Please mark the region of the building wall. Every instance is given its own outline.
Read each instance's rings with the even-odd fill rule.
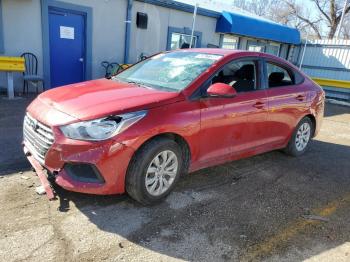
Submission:
[[[4,45],[4,55],[9,56],[19,56],[24,52],[33,52],[38,58],[39,69],[39,74],[42,74],[42,45],[41,22],[41,14],[40,1],[36,0],[2,0],[2,5]],[[21,89],[22,87],[22,74],[19,73],[15,73],[15,87]],[[6,74],[0,71],[0,86],[6,86]]]
[[[289,45],[287,44],[281,44],[280,51],[280,57],[284,58],[285,59],[289,58],[287,57],[288,55],[288,51]]]
[[[97,0],[65,0],[65,2],[70,2],[76,4],[92,7],[93,11],[92,18],[93,22],[92,35],[92,79],[103,77],[105,73],[104,68],[100,65],[103,60],[123,63],[124,53],[125,25],[127,1],[123,0],[95,1]]]
[[[238,49],[245,50],[249,49],[248,48],[248,44],[250,41],[255,42],[261,43],[261,44],[265,45],[265,47],[272,43],[275,44],[280,44],[279,53],[279,57],[286,59],[287,59],[289,44],[286,44],[280,43],[264,40],[257,39],[245,37],[243,36],[233,35],[232,33],[232,36],[239,38],[239,40]],[[266,53],[266,50],[265,51]]]
[[[130,62],[133,63],[139,59],[141,52],[147,56],[162,51],[166,51],[167,43],[168,27],[185,28],[183,27],[192,28],[192,19],[193,15],[189,13],[153,5],[141,2],[134,1],[133,5],[132,18],[131,40],[130,51]],[[206,17],[201,15],[197,15],[195,29],[197,31],[202,32],[202,40],[201,44],[203,48],[210,44],[219,45],[220,34],[215,33],[216,22],[216,18]],[[136,16],[137,12],[142,12],[148,14],[148,25],[147,29],[139,29],[136,25]]]
[[[111,0],[107,1],[87,0],[65,0],[64,2],[93,7],[92,50],[92,78],[96,78],[103,77],[105,72],[103,67],[99,64],[104,60],[123,63],[125,30],[126,10],[127,0]],[[4,33],[4,55],[9,56],[18,56],[25,52],[33,52],[38,58],[38,74],[43,75],[42,35],[41,18],[41,7],[40,0],[2,0],[3,25]],[[22,91],[22,73],[15,73],[15,83],[16,91]],[[6,75],[0,72],[0,87],[4,87],[7,85],[6,80]]]
[[[125,28],[127,0],[111,0],[107,1],[85,0],[64,0],[64,2],[80,5],[92,7],[93,11],[92,46],[92,78],[98,78],[104,75],[104,68],[100,65],[102,61],[106,61],[122,63],[124,58]],[[186,27],[190,28],[192,24],[192,14],[185,12],[136,1],[133,4],[130,49],[130,57],[129,62],[133,63],[137,61],[141,53],[149,55],[166,50],[168,30],[169,26],[182,28]],[[43,75],[42,29],[41,24],[41,5],[39,0],[2,0],[5,56],[18,56],[24,52],[33,52],[38,58],[38,74]],[[202,46],[206,46],[208,43],[219,45],[219,34],[215,33],[216,19],[214,18],[197,15],[196,30],[203,33],[202,42]],[[136,28],[136,12],[143,12],[148,14],[148,27],[147,30]],[[22,75],[19,73],[15,73],[15,83],[16,91],[20,91],[22,87]],[[0,73],[0,87],[6,86],[6,77],[4,73]]]
[[[169,9],[167,8],[157,6],[134,1],[132,11],[131,37],[129,55],[129,62],[133,63],[137,61],[141,53],[147,56],[166,49],[168,24],[169,24]],[[148,24],[147,29],[140,29],[136,27],[136,16],[137,12],[142,12],[148,14]]]
[[[92,79],[103,77],[105,72],[100,63],[105,60],[111,62],[124,63],[125,28],[127,0],[61,0],[64,2],[91,7],[92,11]],[[185,27],[190,29],[192,25],[192,13],[182,11],[145,3],[138,1],[133,1],[130,45],[129,54],[129,63],[137,62],[141,53],[148,56],[158,52],[166,50],[167,46],[168,32],[169,27],[182,29]],[[2,4],[2,8],[4,37],[4,55],[9,56],[18,56],[24,52],[33,52],[38,58],[39,65],[38,74],[43,75],[43,50],[42,35],[41,12],[41,0],[0,0]],[[220,34],[215,32],[217,19],[213,17],[209,17],[198,14],[195,27],[195,31],[202,32],[201,46],[206,48],[208,44],[219,46],[220,42]],[[136,25],[136,12],[148,13],[148,29],[139,29]],[[22,73],[15,73],[15,83],[16,91],[22,91]],[[246,49],[248,37],[240,37],[240,49]],[[7,86],[5,74],[0,72],[0,87]],[[284,59],[288,45],[282,45],[281,54]]]

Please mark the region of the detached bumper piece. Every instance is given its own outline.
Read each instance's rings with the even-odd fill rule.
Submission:
[[[47,196],[49,200],[51,200],[55,198],[55,195],[50,183],[48,180],[43,168],[37,160],[33,157],[25,146],[24,147],[24,152],[28,160],[31,164],[40,180],[41,183],[45,190]]]

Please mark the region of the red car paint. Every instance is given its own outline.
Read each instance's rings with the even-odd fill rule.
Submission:
[[[323,90],[302,73],[305,79],[302,84],[297,85],[239,93],[234,98],[212,98],[190,99],[191,95],[217,70],[230,61],[241,57],[259,57],[269,59],[299,72],[297,68],[284,60],[267,54],[253,52],[218,49],[191,49],[191,52],[197,52],[222,55],[224,56],[203,73],[181,92],[167,92],[143,88],[133,84],[121,83],[104,79],[89,81],[49,90],[38,96],[27,109],[28,113],[40,122],[52,128],[54,135],[54,142],[46,154],[44,167],[55,174],[56,183],[66,189],[78,192],[97,194],[119,194],[125,191],[125,178],[128,166],[135,152],[147,141],[158,135],[169,133],[182,137],[190,148],[190,172],[195,170],[285,147],[297,123],[306,115],[312,116],[316,125],[314,136],[318,133],[323,116],[324,96]],[[147,116],[123,132],[108,140],[96,142],[73,140],[65,137],[58,127],[83,120],[89,120],[114,114],[131,112],[148,109]],[[104,179],[105,183],[94,183],[80,182],[71,178],[63,168],[64,163],[90,163],[96,166]],[[184,50],[176,52],[187,52]]]

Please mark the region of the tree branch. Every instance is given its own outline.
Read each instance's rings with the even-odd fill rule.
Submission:
[[[308,19],[301,16],[297,14],[296,13],[297,18],[298,18],[308,24],[314,31],[317,35],[318,38],[321,39],[322,39],[322,37],[316,25],[314,24],[316,23],[314,23]]]
[[[331,22],[331,26],[336,26],[337,24],[336,25],[337,21],[336,10],[335,0],[330,0],[330,12]]]
[[[309,25],[313,30],[316,34],[319,39],[322,39],[322,37],[319,31],[319,30],[316,25],[320,20],[321,19],[317,20],[319,21],[313,22],[309,19],[305,17],[304,17],[298,13],[298,11],[297,7],[293,4],[289,2],[286,1],[286,3],[291,9],[291,13],[292,13],[299,19],[303,21]]]
[[[330,22],[328,23],[332,23],[331,20],[331,19],[327,14],[322,8],[320,4],[319,0],[313,0],[313,1],[316,5],[321,14]]]

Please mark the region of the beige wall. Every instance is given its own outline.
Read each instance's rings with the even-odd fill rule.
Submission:
[[[101,62],[105,60],[121,63],[123,62],[124,54],[125,24],[126,16],[127,0],[69,0],[71,1],[64,0],[67,2],[92,7],[93,9],[92,48],[92,78],[98,78],[103,77],[105,72],[103,67],[100,66]]]
[[[185,12],[166,8],[135,1],[133,5],[132,20],[130,55],[130,62],[136,62],[141,54],[151,55],[158,52],[166,50],[168,30],[168,26],[182,28],[184,27],[191,28],[192,24],[192,14]],[[207,17],[199,15],[198,14],[196,22],[195,30],[202,32],[202,47],[206,47],[208,43],[212,44],[219,45],[219,34],[215,32],[216,22],[216,18]],[[143,12],[148,14],[148,25],[147,29],[140,29],[136,27],[136,12]]]
[[[90,7],[93,9],[92,42],[92,78],[99,78],[104,76],[104,70],[100,64],[103,60],[114,62],[123,63],[124,56],[125,28],[127,0],[65,0],[61,2],[66,2]],[[135,1],[133,3],[129,60],[132,63],[137,61],[141,53],[149,55],[166,50],[168,30],[168,27],[186,28],[191,28],[192,24],[192,14],[190,13]],[[5,56],[18,56],[24,52],[32,52],[38,57],[39,65],[39,75],[43,70],[41,16],[41,9],[40,0],[1,0],[2,2]],[[203,48],[210,44],[219,45],[220,38],[220,34],[215,33],[216,22],[216,18],[206,17],[198,14],[196,23],[195,30],[202,32],[202,40],[201,44]],[[148,29],[140,29],[136,27],[136,12],[143,12],[148,14]],[[22,74],[17,73],[15,77],[15,86],[18,91],[22,89]],[[6,87],[5,74],[0,71],[0,87]],[[243,37],[241,40],[241,46],[245,46],[247,39]],[[283,46],[283,54],[286,50],[285,46]]]
[[[61,2],[66,2],[85,6],[92,7],[93,11],[92,46],[92,78],[98,78],[104,76],[104,70],[100,64],[104,60],[123,63],[124,54],[125,28],[127,0],[65,0]],[[133,5],[129,62],[136,62],[141,53],[149,55],[166,50],[168,30],[168,26],[184,28],[185,27],[191,28],[192,22],[192,14],[185,12],[135,1]],[[43,72],[41,13],[41,7],[40,0],[2,0],[5,56],[18,56],[24,52],[32,52],[38,57],[39,65],[39,75]],[[219,45],[219,34],[215,33],[216,19],[198,15],[195,30],[202,32],[202,46],[206,47],[208,43]],[[138,11],[148,13],[148,28],[145,30],[136,28],[136,14]],[[22,89],[22,75],[17,73],[15,76],[15,86],[18,91]],[[0,87],[6,86],[5,77],[5,73],[0,73]]]
[[[42,45],[41,22],[41,15],[40,0],[2,0],[3,29],[4,31],[4,47],[5,51],[4,55],[9,56],[18,56],[25,52],[32,52],[38,57],[39,65],[39,73],[42,74]],[[21,79],[22,74],[16,73],[15,76],[15,89],[22,88],[22,83]],[[0,72],[0,86],[6,86],[5,73]]]
[[[126,0],[65,0],[64,2],[93,7],[92,50],[92,78],[99,78],[104,76],[104,69],[99,64],[104,60],[122,63],[124,55],[125,24],[126,16]],[[41,10],[40,0],[2,0],[3,23],[4,35],[4,45],[5,53],[2,55],[11,56],[18,56],[24,52],[33,52],[38,58],[39,66],[38,73],[42,75],[43,70],[42,45]],[[22,90],[22,74],[16,72],[15,77],[15,87],[17,91]],[[5,73],[0,72],[0,87],[6,87],[6,78]]]

